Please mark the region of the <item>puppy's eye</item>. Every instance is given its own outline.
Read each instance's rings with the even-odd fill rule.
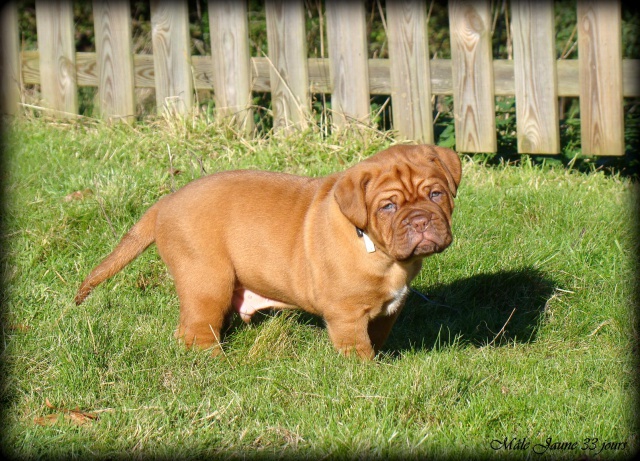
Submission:
[[[443,192],[436,190],[434,190],[430,192],[429,196],[431,200],[436,201],[440,199],[443,195]]]
[[[395,204],[391,202],[390,202],[380,208],[380,210],[385,211],[395,211],[397,208]]]

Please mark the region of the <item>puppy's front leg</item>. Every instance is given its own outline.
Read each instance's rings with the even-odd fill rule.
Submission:
[[[368,327],[368,333],[374,349],[376,353],[380,351],[389,335],[392,328],[395,323],[400,312],[400,308],[390,315],[380,315],[369,322]]]
[[[360,359],[367,360],[372,360],[375,355],[368,332],[368,319],[364,314],[360,317],[350,319],[339,316],[325,317],[330,338],[335,348],[343,354],[348,356],[355,352]]]

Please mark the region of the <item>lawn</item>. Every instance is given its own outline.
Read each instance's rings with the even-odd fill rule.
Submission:
[[[135,125],[110,127],[97,121],[49,122],[26,116],[10,126],[6,140],[4,247],[1,258],[4,275],[2,334],[2,446],[9,455],[22,458],[259,458],[403,459],[488,457],[574,459],[578,457],[627,458],[639,447],[635,393],[637,382],[637,333],[633,299],[639,290],[637,273],[638,235],[634,227],[639,185],[619,175],[534,164],[525,157],[519,165],[485,165],[477,158],[463,158],[463,177],[454,215],[454,242],[446,252],[427,259],[413,286],[414,290],[382,353],[370,364],[335,354],[321,320],[299,312],[268,312],[248,326],[236,320],[225,335],[225,354],[213,359],[205,352],[187,351],[171,336],[177,324],[178,302],[168,273],[153,247],[118,275],[96,289],[87,302],[76,308],[72,299],[81,280],[156,199],[201,175],[229,169],[256,168],[316,176],[341,170],[396,141],[375,130],[323,136],[314,130],[287,138],[237,139],[223,128],[199,118],[180,123],[161,119]]]

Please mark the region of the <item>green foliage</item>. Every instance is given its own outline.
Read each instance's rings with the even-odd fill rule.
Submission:
[[[3,419],[2,446],[14,458],[270,458],[405,459],[490,457],[500,455],[528,460],[533,451],[493,451],[490,442],[518,436],[543,445],[546,439],[583,442],[586,437],[598,437],[600,442],[626,442],[626,449],[602,452],[601,457],[627,458],[638,449],[634,391],[637,381],[634,293],[638,294],[637,261],[640,247],[633,217],[638,208],[637,184],[618,174],[586,173],[524,157],[520,165],[465,157],[453,225],[455,241],[445,253],[428,258],[386,347],[374,364],[345,359],[334,352],[321,320],[296,312],[263,314],[250,326],[236,320],[225,334],[225,355],[214,360],[205,352],[185,350],[171,337],[178,318],[178,303],[169,274],[153,248],[97,290],[80,308],[72,303],[79,281],[157,199],[202,174],[236,168],[257,168],[317,176],[340,170],[395,142],[387,134],[371,130],[326,134],[314,129],[288,137],[277,135],[242,140],[203,116],[184,120],[151,120],[144,124],[110,126],[88,118],[74,123],[49,122],[39,117],[16,120],[7,131],[5,247],[0,255],[4,278],[2,331],[3,385],[0,391]],[[546,459],[596,457],[595,451],[576,449],[549,453]],[[98,418],[80,424],[69,415],[74,408]],[[444,144],[451,135],[447,123],[439,138]]]

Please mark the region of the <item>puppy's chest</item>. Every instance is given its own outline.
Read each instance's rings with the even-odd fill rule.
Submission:
[[[392,315],[396,313],[404,304],[409,293],[409,288],[406,284],[400,288],[396,290],[391,292],[391,299],[388,300],[383,304],[381,312],[382,315]]]
[[[380,315],[392,315],[398,312],[404,304],[408,296],[410,290],[409,285],[420,269],[421,265],[416,263],[416,265],[408,266],[394,265],[386,275],[385,281],[380,284],[384,293],[382,299],[384,300],[380,311]]]

